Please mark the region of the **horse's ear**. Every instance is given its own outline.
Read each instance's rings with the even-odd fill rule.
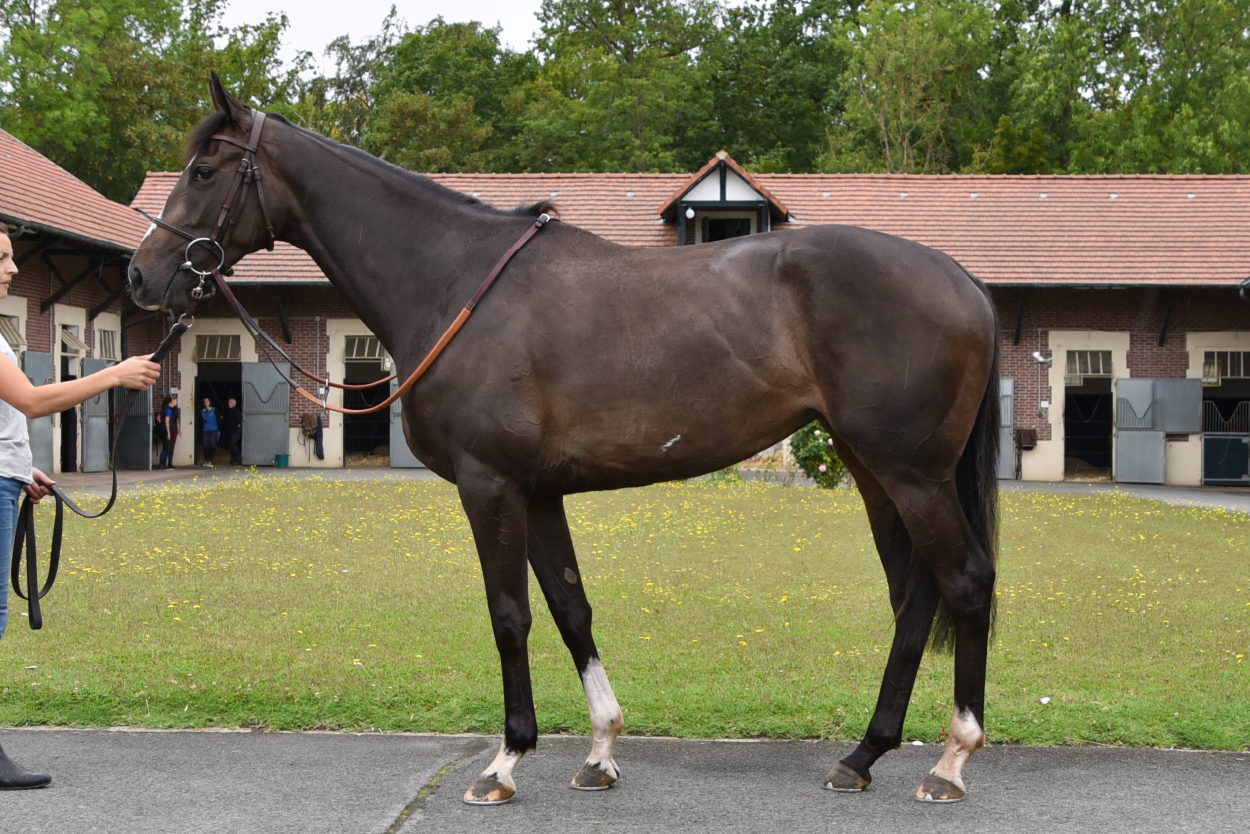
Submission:
[[[240,125],[244,116],[250,115],[251,110],[240,102],[224,88],[215,70],[210,72],[210,96],[217,111],[226,113],[233,122]]]

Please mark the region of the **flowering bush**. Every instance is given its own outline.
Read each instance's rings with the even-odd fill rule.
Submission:
[[[791,450],[797,465],[821,487],[826,488],[836,487],[845,479],[847,472],[845,465],[839,459],[833,447],[829,433],[822,428],[818,422],[813,422],[801,429],[792,436],[790,443]]]

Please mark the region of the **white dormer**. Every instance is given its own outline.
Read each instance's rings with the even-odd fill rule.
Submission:
[[[770,231],[774,222],[785,222],[788,218],[788,210],[722,149],[661,207],[659,213],[664,220],[678,224],[678,244],[683,245],[689,242],[697,244]]]

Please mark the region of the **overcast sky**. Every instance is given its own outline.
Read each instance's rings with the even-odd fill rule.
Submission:
[[[290,21],[283,56],[289,59],[296,51],[310,51],[326,72],[334,68],[326,63],[322,53],[330,41],[347,33],[354,43],[380,32],[381,22],[394,4],[400,17],[411,26],[422,25],[441,14],[448,21],[477,20],[489,26],[502,25],[504,42],[516,50],[526,50],[537,29],[536,13],[542,0],[461,0],[455,3],[431,0],[280,0],[231,0],[223,19],[227,26],[259,22],[270,12],[285,13]]]

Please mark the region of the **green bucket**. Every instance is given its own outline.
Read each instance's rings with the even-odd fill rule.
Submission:
[[[276,468],[288,468],[290,454],[275,454],[275,464]]]

